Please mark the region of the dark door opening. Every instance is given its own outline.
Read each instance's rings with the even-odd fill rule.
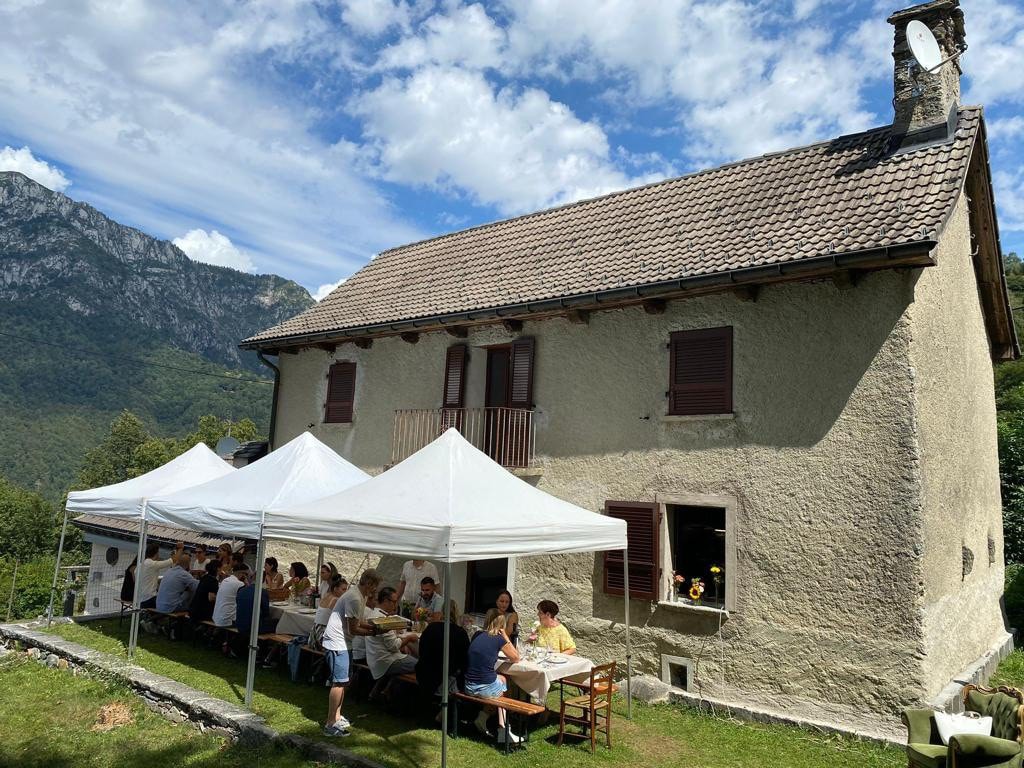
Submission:
[[[485,451],[489,457],[496,460],[507,452],[508,430],[503,428],[503,413],[500,409],[509,407],[511,390],[510,383],[510,358],[511,348],[507,346],[487,348],[487,363],[485,400],[486,416]]]
[[[466,612],[484,613],[495,605],[496,599],[500,591],[506,589],[508,574],[508,559],[489,559],[491,560],[472,561],[468,563],[466,593]]]

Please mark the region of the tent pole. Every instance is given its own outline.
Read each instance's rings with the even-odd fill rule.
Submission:
[[[624,596],[625,628],[626,664],[627,719],[631,719],[632,707],[631,684],[631,656],[630,633],[630,600],[629,577],[629,564],[628,549],[623,549],[624,575]]]
[[[59,570],[63,552],[68,516],[68,512],[65,507],[55,567],[55,568],[48,609],[47,612],[47,629],[51,626],[53,614],[53,610],[59,574]]]
[[[132,661],[136,647],[141,612],[140,597],[140,584],[146,546],[147,526],[146,512],[148,503],[143,499],[142,511],[134,579],[134,588],[132,606],[132,612],[127,653],[128,660]]]
[[[320,571],[324,563],[325,559],[325,550],[323,545],[318,547],[317,561],[316,572],[316,580],[318,588],[319,588]]]
[[[442,694],[441,705],[442,727],[441,752],[441,768],[447,768],[447,744],[449,721],[448,717],[449,695],[449,668],[450,640],[449,636],[451,615],[450,602],[450,562],[446,561],[444,565],[444,582],[445,586],[444,607],[444,631],[442,669]]]
[[[263,533],[263,525],[261,521],[259,541],[257,547],[257,568],[252,613],[252,622],[250,630],[246,682],[245,707],[251,709],[253,695],[256,659],[258,648],[258,641],[262,592],[262,564],[265,558],[265,541]]]

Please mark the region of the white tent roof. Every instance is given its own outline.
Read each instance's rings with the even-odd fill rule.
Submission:
[[[455,429],[448,429],[441,437],[383,474],[349,490],[302,505],[275,505],[266,512],[265,536],[360,551],[380,552],[451,562],[514,556],[623,549],[626,545],[626,523],[573,505],[539,490],[507,471],[464,439]]]
[[[69,492],[66,507],[70,513],[89,513],[121,518],[140,518],[143,501],[158,495],[173,493],[191,486],[233,473],[235,469],[201,442],[192,448],[160,467],[137,477],[115,484],[84,491]]]
[[[307,431],[257,461],[225,476],[167,495],[150,498],[147,507],[147,518],[151,521],[197,530],[213,532],[248,538],[259,538],[263,512],[272,506],[292,506],[309,502],[342,491],[367,480],[370,476],[345,460]]]

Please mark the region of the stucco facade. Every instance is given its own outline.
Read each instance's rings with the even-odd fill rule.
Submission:
[[[1005,636],[1000,609],[1002,550],[991,365],[972,264],[967,211],[962,201],[942,236],[936,268],[871,272],[851,287],[825,280],[764,286],[754,302],[726,293],[671,301],[663,314],[647,314],[640,306],[593,313],[585,325],[558,318],[530,321],[515,335],[498,325],[470,327],[466,407],[482,406],[486,355],[478,348],[530,335],[536,339],[534,390],[538,469],[526,479],[546,491],[597,512],[607,500],[714,505],[728,509],[726,548],[728,614],[645,600],[632,604],[635,667],[659,676],[664,655],[691,660],[691,691],[819,716],[890,712],[934,696],[954,676]],[[440,407],[446,348],[457,340],[439,332],[421,334],[415,345],[394,337],[377,338],[368,350],[346,343],[331,353],[313,347],[282,356],[276,438],[279,445],[307,428],[349,460],[375,474],[390,461],[395,409]],[[510,570],[510,585],[521,607],[554,598],[585,655],[623,660],[622,599],[603,594],[600,554],[522,559]],[[734,327],[734,417],[666,417],[670,332],[727,325]],[[328,366],[337,359],[358,363],[353,423],[323,424]],[[973,571],[962,578],[962,544],[974,553]],[[495,520],[496,535],[513,521]]]

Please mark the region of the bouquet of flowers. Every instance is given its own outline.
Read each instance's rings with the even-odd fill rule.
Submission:
[[[723,570],[720,566],[713,564],[710,569],[714,586],[714,599],[717,604],[719,601],[720,587],[723,580]]]
[[[430,612],[428,608],[424,607],[419,607],[415,609],[415,613],[414,617],[416,621],[421,622],[426,622],[430,616]]]
[[[412,618],[415,605],[412,601],[402,600],[400,604],[400,615],[406,618]]]
[[[672,586],[672,591],[674,594],[681,595],[684,593],[684,589],[685,577],[680,573],[673,571]]]
[[[531,630],[528,639],[528,643],[536,643],[538,639],[538,631],[541,625],[539,621],[534,621],[531,626]]]
[[[688,593],[691,600],[694,604],[699,604],[705,591],[705,583],[698,577],[691,579],[691,585]]]

